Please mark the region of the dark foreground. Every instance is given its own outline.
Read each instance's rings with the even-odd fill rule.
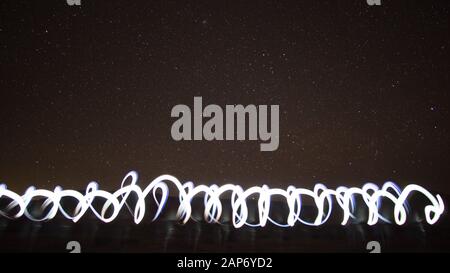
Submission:
[[[101,222],[91,217],[83,218],[78,224],[59,217],[47,222],[33,222],[26,219],[10,220],[0,217],[0,252],[70,252],[66,248],[69,241],[76,241],[80,243],[82,252],[370,252],[366,248],[368,241],[378,241],[381,246],[381,252],[435,252],[448,251],[450,247],[450,227],[448,217],[444,217],[433,227],[425,223],[411,223],[401,227],[385,224],[381,224],[371,227],[365,224],[351,224],[344,226],[335,223],[325,224],[319,227],[310,227],[299,224],[291,228],[281,228],[271,225],[261,228],[253,228],[247,227],[236,229],[230,224],[221,225],[190,221],[185,225],[181,225],[176,221],[165,219],[158,220],[154,222],[146,221],[137,225],[127,216],[107,224]]]

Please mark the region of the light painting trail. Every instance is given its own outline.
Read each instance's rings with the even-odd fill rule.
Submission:
[[[58,211],[66,218],[76,222],[90,209],[97,218],[104,222],[112,222],[125,205],[133,216],[136,224],[140,223],[144,218],[146,209],[145,200],[150,193],[158,207],[152,219],[158,219],[166,204],[169,191],[168,183],[172,183],[178,190],[179,204],[177,215],[184,224],[191,218],[192,211],[191,200],[197,195],[204,195],[204,220],[210,223],[221,223],[221,219],[224,200],[231,202],[232,220],[234,227],[239,228],[245,225],[253,227],[264,227],[268,222],[281,227],[292,227],[298,222],[305,225],[316,226],[324,224],[332,214],[333,205],[333,197],[343,213],[342,225],[347,224],[350,218],[355,218],[355,196],[360,196],[367,206],[368,212],[367,225],[374,225],[380,222],[391,223],[387,216],[380,212],[381,200],[389,200],[394,204],[393,214],[394,224],[403,225],[406,221],[410,210],[407,199],[414,193],[423,195],[430,203],[423,208],[427,224],[435,224],[444,212],[444,204],[440,194],[434,195],[419,185],[411,184],[402,189],[392,182],[387,182],[380,188],[372,183],[366,183],[362,188],[354,187],[349,188],[340,186],[336,189],[328,189],[324,184],[316,184],[312,190],[290,186],[286,189],[254,186],[245,190],[240,185],[228,184],[222,186],[212,185],[195,185],[191,182],[182,183],[176,178],[170,175],[159,176],[143,189],[137,185],[138,177],[137,172],[131,171],[124,178],[119,189],[112,193],[100,189],[96,182],[89,183],[84,194],[74,190],[65,190],[58,186],[52,191],[29,187],[22,196],[8,189],[5,184],[0,184],[0,201],[6,201],[7,205],[0,210],[2,216],[13,219],[24,216],[34,221],[41,221],[50,220],[56,216]],[[286,203],[289,210],[284,223],[277,222],[269,216],[273,196],[279,196]],[[308,221],[301,218],[302,204],[302,197],[312,198],[317,209],[317,215],[314,221]],[[257,201],[258,222],[250,222],[248,218],[249,212],[247,201],[250,196],[258,196]],[[32,200],[43,198],[42,209],[43,215],[37,218],[29,212],[28,207]],[[68,197],[76,199],[78,204],[72,213],[67,212],[60,201]],[[103,199],[104,203],[100,212],[92,205],[93,201],[98,198]],[[127,200],[132,192],[137,196],[137,201],[131,205]],[[231,193],[231,198],[221,199],[226,193]]]

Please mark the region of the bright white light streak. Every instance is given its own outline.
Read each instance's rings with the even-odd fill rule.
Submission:
[[[84,194],[74,190],[64,190],[58,186],[52,191],[30,187],[21,195],[7,189],[6,185],[0,184],[0,201],[6,200],[7,206],[0,210],[0,215],[12,219],[24,216],[33,221],[44,221],[53,219],[59,212],[66,218],[76,222],[90,209],[98,219],[104,222],[111,222],[116,218],[121,210],[125,206],[134,218],[136,225],[144,219],[146,208],[145,200],[151,192],[157,208],[153,221],[159,217],[163,210],[169,194],[168,182],[172,184],[178,189],[179,203],[177,217],[184,223],[188,222],[192,215],[191,200],[198,195],[204,195],[204,219],[209,223],[221,223],[223,208],[223,200],[230,202],[232,224],[237,228],[244,226],[263,227],[269,222],[280,227],[292,227],[298,222],[305,225],[316,226],[324,224],[331,217],[333,206],[333,197],[343,213],[342,225],[347,224],[350,218],[355,218],[355,196],[360,196],[368,209],[367,225],[374,225],[380,222],[391,223],[386,215],[381,215],[380,211],[382,200],[390,201],[394,204],[393,218],[396,225],[403,225],[406,221],[410,210],[407,199],[413,193],[420,194],[427,198],[430,204],[425,206],[424,211],[425,219],[428,224],[436,223],[444,211],[444,204],[440,195],[433,195],[423,187],[413,184],[408,185],[402,190],[394,182],[386,182],[381,189],[373,183],[367,183],[361,188],[356,187],[348,188],[340,186],[336,190],[328,189],[324,184],[316,184],[313,190],[291,186],[286,189],[276,188],[270,188],[266,185],[251,187],[245,190],[240,185],[228,184],[222,186],[212,185],[195,185],[191,182],[182,183],[176,178],[170,175],[159,176],[143,189],[137,185],[138,177],[137,172],[131,171],[124,178],[119,189],[113,193],[101,190],[96,182],[89,183]],[[271,201],[274,196],[281,198],[282,202],[286,202],[289,211],[284,223],[276,221],[270,217]],[[302,197],[311,197],[317,209],[317,215],[313,221],[307,221],[301,218],[302,202]],[[257,204],[258,220],[250,222],[247,201],[251,195],[258,195]],[[42,216],[38,219],[28,211],[29,203],[36,198],[42,199]],[[69,197],[74,198],[77,202],[74,210],[71,214],[63,207],[60,200]],[[104,202],[100,212],[94,208],[92,204],[95,199],[102,199]],[[131,204],[127,201],[131,193],[135,193],[137,201]],[[220,199],[225,193],[231,193],[231,199]]]

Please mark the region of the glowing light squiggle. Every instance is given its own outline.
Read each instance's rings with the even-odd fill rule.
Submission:
[[[245,190],[239,185],[229,184],[218,186],[195,185],[191,182],[182,183],[176,178],[170,175],[159,176],[143,189],[137,185],[138,177],[137,172],[131,171],[124,178],[119,189],[112,193],[101,190],[96,182],[89,183],[84,194],[74,190],[64,190],[58,186],[52,191],[30,187],[21,195],[7,189],[6,185],[0,184],[0,201],[4,199],[8,200],[6,207],[0,210],[0,215],[9,218],[18,218],[24,215],[31,220],[36,221],[52,220],[59,211],[66,218],[76,222],[90,209],[96,217],[104,222],[112,222],[125,205],[138,225],[143,219],[146,211],[145,199],[151,193],[157,206],[153,221],[159,217],[166,203],[169,191],[168,183],[172,183],[177,189],[179,193],[179,204],[177,215],[185,224],[191,217],[192,211],[191,202],[194,196],[204,194],[204,219],[210,223],[220,223],[223,207],[221,197],[227,192],[231,193],[231,205],[233,225],[237,228],[244,226],[263,227],[269,222],[280,227],[289,227],[298,222],[307,225],[316,226],[324,224],[329,218],[332,212],[333,196],[343,213],[342,225],[346,224],[350,218],[355,218],[355,196],[361,196],[368,209],[368,215],[367,224],[374,225],[380,221],[390,223],[387,216],[381,215],[380,210],[382,199],[389,199],[394,205],[393,216],[395,224],[401,225],[406,222],[409,209],[407,198],[414,192],[422,194],[431,204],[425,206],[424,213],[427,223],[432,224],[436,223],[444,210],[444,203],[439,193],[435,196],[419,185],[411,184],[407,186],[402,190],[393,182],[387,182],[380,188],[372,183],[365,184],[362,188],[354,187],[339,187],[335,189],[328,189],[324,184],[316,184],[312,190],[290,186],[286,189],[270,188],[266,185],[252,187]],[[277,222],[269,216],[272,196],[277,196],[286,202],[289,209],[288,215],[284,223]],[[308,221],[301,218],[302,204],[302,197],[311,197],[317,209],[317,214],[314,221]],[[258,195],[257,206],[259,222],[253,223],[249,221],[249,213],[247,201],[251,195]],[[31,201],[37,198],[44,198],[41,208],[43,215],[38,218],[29,213],[28,207]],[[61,203],[62,198],[76,198],[77,204],[72,213],[67,212]],[[103,199],[104,203],[100,211],[93,207],[94,199]],[[138,197],[135,204],[131,205],[127,200],[132,192]]]

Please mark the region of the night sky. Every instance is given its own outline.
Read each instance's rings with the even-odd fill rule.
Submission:
[[[36,1],[2,0],[0,6],[0,181],[17,191],[23,191],[29,184],[50,189],[59,184],[66,188],[84,189],[88,182],[95,180],[105,189],[116,190],[128,170],[139,171],[142,186],[160,174],[171,174],[183,181],[191,180],[197,183],[237,183],[246,186],[266,184],[273,187],[285,187],[291,184],[306,187],[322,182],[331,187],[342,185],[360,185],[369,181],[380,184],[390,179],[400,184],[417,183],[440,193],[450,193],[449,156],[449,1],[383,1],[380,7],[368,6],[365,0],[343,1],[130,1],[82,0],[81,7],[68,6],[65,1]],[[280,105],[280,146],[275,152],[260,152],[259,141],[174,141],[171,137],[171,108],[178,104],[193,106],[193,96],[202,96],[204,104]]]

